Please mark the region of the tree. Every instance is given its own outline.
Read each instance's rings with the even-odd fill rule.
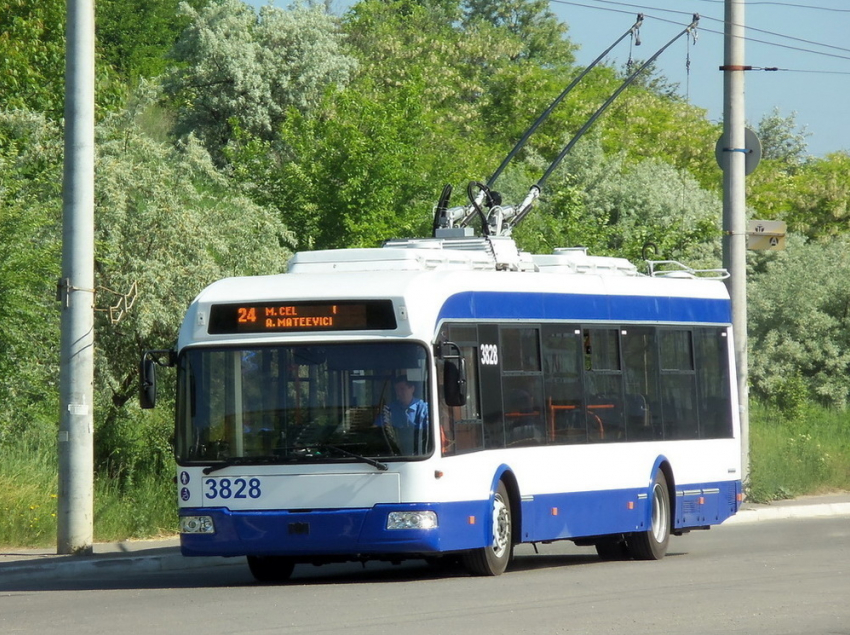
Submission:
[[[0,272],[0,366],[0,443],[27,433],[36,438],[49,439],[53,437],[57,398],[59,313],[55,302],[55,286],[59,276],[61,224],[61,159],[63,151],[61,129],[41,114],[19,110],[11,112],[0,110]]]
[[[58,119],[62,116],[64,105],[65,40],[65,0],[6,0],[0,14],[0,108],[10,109],[19,108],[48,113],[51,118]]]
[[[850,155],[844,152],[837,152],[821,158],[810,158],[790,171],[779,159],[764,161],[748,180],[748,196],[750,204],[757,210],[761,218],[786,220],[789,229],[815,240],[821,240],[846,234],[850,210],[847,205],[850,200]]]
[[[390,237],[430,234],[432,207],[444,183],[483,177],[484,170],[496,168],[496,160],[482,161],[487,145],[478,114],[480,83],[473,67],[458,63],[457,58],[477,58],[489,52],[483,40],[460,33],[448,16],[455,15],[447,3],[433,7],[411,2],[366,2],[356,5],[346,19],[346,29],[358,61],[358,71],[344,90],[331,91],[319,109],[307,114],[290,110],[275,140],[263,140],[244,133],[226,154],[234,173],[254,199],[277,207],[297,233],[299,247],[373,246]]]
[[[204,9],[197,11],[185,3],[180,6],[191,22],[174,47],[173,56],[180,65],[165,78],[165,89],[177,111],[176,133],[181,136],[193,132],[216,158],[231,138],[234,121],[243,130],[261,139],[271,139],[290,108],[305,114],[316,107],[328,87],[345,84],[354,67],[353,59],[342,52],[341,41],[334,18],[318,6],[297,4],[285,11],[271,6],[262,7],[258,16],[253,9],[239,0],[211,0]]]
[[[284,271],[291,237],[274,211],[261,207],[234,192],[223,175],[215,169],[209,155],[192,136],[176,147],[156,142],[141,132],[135,120],[155,99],[150,94],[123,113],[109,116],[98,129],[98,148],[96,204],[97,245],[95,264],[97,290],[96,351],[96,383],[98,391],[97,442],[99,463],[114,472],[126,471],[131,460],[126,449],[140,433],[128,424],[132,419],[127,406],[137,394],[137,365],[142,349],[170,346],[174,342],[185,308],[204,286],[225,276],[278,273]],[[135,288],[139,297],[118,323],[107,308],[119,305],[124,294],[132,297]]]
[[[632,165],[625,161],[625,154],[606,158],[601,148],[601,132],[578,144],[547,184],[542,194],[540,207],[528,218],[528,227],[521,226],[516,237],[528,250],[549,250],[553,247],[583,245],[597,255],[614,255],[640,262],[646,256],[656,259],[676,259],[694,267],[713,268],[719,266],[721,203],[715,194],[701,189],[696,181],[685,172],[653,157]],[[540,229],[551,224],[553,217],[559,221],[545,232]]]
[[[133,84],[142,78],[152,78],[164,73],[169,64],[167,55],[189,23],[188,16],[179,13],[178,8],[182,0],[98,0],[96,25],[98,46],[101,61],[111,66],[125,82]],[[199,9],[204,0],[189,0],[186,4],[194,9]]]
[[[850,274],[850,246],[846,236],[823,243],[806,242],[799,237],[791,237],[785,251],[771,253],[763,267],[752,277],[748,288],[749,320],[750,379],[754,394],[764,400],[782,405],[794,405],[797,393],[801,387],[804,396],[826,405],[844,408],[850,396],[850,289],[846,282]]]
[[[484,21],[498,28],[502,28],[524,44],[517,51],[513,59],[522,58],[543,65],[571,65],[574,60],[574,53],[577,47],[565,38],[568,28],[549,10],[549,2],[545,0],[465,0],[466,9],[464,18],[467,27],[479,21]]]
[[[805,162],[807,146],[806,137],[811,136],[806,130],[805,126],[798,130],[796,120],[796,113],[792,113],[786,117],[781,116],[778,106],[768,115],[763,116],[758,125],[757,135],[761,143],[763,159],[777,161],[785,166],[789,170]]]
[[[142,132],[137,123],[157,97],[146,92],[127,111],[110,114],[97,126],[95,296],[95,439],[98,467],[126,475],[139,462],[139,452],[158,448],[160,461],[166,455],[168,431],[148,431],[130,404],[137,393],[137,364],[142,349],[173,344],[184,310],[203,286],[224,276],[282,272],[285,268],[291,238],[275,211],[263,208],[232,191],[231,184],[214,167],[208,155],[191,136],[178,147],[156,142]],[[31,437],[51,438],[55,426],[58,370],[57,347],[59,312],[55,299],[61,236],[61,208],[62,142],[61,129],[41,115],[22,111],[0,112],[0,169],[5,177],[0,185],[0,318],[5,326],[0,332],[0,398],[5,406],[0,415],[0,439],[25,432]],[[116,322],[125,296],[136,301]]]
[[[479,19],[463,24],[460,1],[427,2],[366,0],[352,7],[343,24],[359,68],[345,89],[329,93],[321,107],[313,112],[288,116],[277,140],[251,139],[248,133],[227,153],[231,166],[255,199],[277,206],[297,230],[301,246],[329,247],[373,245],[388,237],[430,234],[432,207],[444,183],[452,183],[460,193],[470,180],[485,180],[527,127],[563,88],[570,69],[544,67],[521,56],[525,43],[504,25],[498,26]],[[455,204],[465,204],[465,193],[455,197]]]
[[[0,11],[0,109],[22,109],[44,113],[53,120],[61,120],[64,115],[66,9],[64,0],[5,0]],[[119,108],[125,92],[110,65],[99,60],[95,67],[96,103],[101,110]],[[96,47],[96,55],[101,51]]]

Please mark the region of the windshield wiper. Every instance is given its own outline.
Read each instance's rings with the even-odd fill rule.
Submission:
[[[388,465],[375,459],[351,452],[337,446],[326,444],[317,444],[312,447],[334,451],[339,453],[347,457],[353,458],[373,466],[382,471],[388,470]]]
[[[280,458],[275,456],[241,456],[239,457],[232,457],[225,459],[220,463],[203,468],[202,472],[207,475],[219,470],[232,466],[239,465],[262,464],[268,464],[281,463]]]
[[[207,475],[231,466],[258,464],[285,464],[290,462],[321,458],[314,454],[304,454],[302,455],[274,456],[252,456],[232,457],[225,459],[219,463],[202,468],[203,473]],[[373,466],[382,471],[388,470],[388,466],[382,462],[344,449],[337,446],[326,444],[311,444],[298,449],[306,451],[312,449],[332,451],[347,457],[353,458]]]

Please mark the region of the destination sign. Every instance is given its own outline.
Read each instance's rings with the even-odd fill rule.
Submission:
[[[384,330],[397,328],[392,302],[388,300],[375,300],[357,301],[342,300],[338,301],[271,302],[253,303],[215,304],[211,307],[208,334],[227,334],[273,332],[339,331],[354,330]]]

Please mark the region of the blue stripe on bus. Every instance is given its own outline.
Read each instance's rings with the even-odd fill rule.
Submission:
[[[210,515],[214,520],[216,534],[184,534],[180,537],[182,553],[187,556],[206,556],[281,555],[308,560],[312,557],[330,557],[434,554],[487,546],[491,538],[490,502],[486,500],[448,503],[382,504],[371,508],[303,511],[233,511],[223,508],[183,508],[179,515]],[[515,519],[517,540],[524,542],[564,539],[648,530],[650,519],[649,498],[645,489],[539,495],[520,502],[520,517]],[[693,493],[677,495],[674,503],[674,528],[683,529],[720,523],[737,511],[740,482],[730,481],[689,486],[685,490]],[[433,510],[438,514],[439,528],[431,530],[388,530],[385,524],[390,511],[418,511]]]
[[[639,321],[650,322],[689,322],[729,324],[731,320],[730,302],[725,299],[691,298],[660,296],[624,296],[572,294],[502,292],[479,292],[471,291],[456,294],[448,298],[441,308],[438,319],[509,319],[534,321],[541,320],[575,320],[579,321],[600,320],[619,322]]]

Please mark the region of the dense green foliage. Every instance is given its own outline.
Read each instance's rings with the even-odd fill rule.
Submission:
[[[47,425],[55,419],[58,394],[58,314],[53,298],[60,271],[61,197],[60,163],[62,154],[61,130],[39,113],[11,113],[0,111],[0,260],[0,319],[4,325],[0,332],[0,400],[5,406],[0,412],[0,445],[30,429],[34,421]]]
[[[850,399],[850,385],[847,380],[850,370],[850,254],[850,236],[823,244],[798,240],[792,242],[789,249],[763,259],[750,287],[751,382],[757,393],[765,396],[791,411],[795,411],[812,398],[823,404],[844,409]]]
[[[166,71],[172,64],[168,56],[183,31],[190,23],[189,17],[179,11],[180,0],[98,0],[96,6],[96,19],[97,41],[102,63],[116,73],[123,81],[133,85],[138,79],[157,77]],[[206,0],[189,0],[185,2],[190,8],[199,9]]]
[[[239,0],[216,0],[197,12],[186,4],[181,5],[190,22],[173,49],[173,57],[182,64],[166,74],[164,84],[176,112],[176,134],[181,135],[191,132],[197,135],[215,156],[230,139],[232,119],[238,120],[241,127],[261,138],[272,138],[290,108],[307,113],[316,107],[327,85],[344,85],[353,67],[353,60],[341,52],[339,38],[331,18],[318,7],[307,7],[297,4],[288,12],[269,5],[262,8],[259,15]]]
[[[134,402],[136,365],[141,349],[171,345],[183,311],[197,291],[220,276],[282,271],[291,249],[373,246],[390,237],[429,235],[434,204],[444,184],[454,185],[453,205],[464,205],[468,181],[486,181],[530,124],[578,73],[568,30],[541,0],[361,0],[339,18],[326,13],[321,3],[296,3],[287,10],[265,7],[257,13],[239,0],[104,0],[98,3],[96,245],[96,455],[100,524],[132,507],[142,489],[170,497],[169,486],[154,486],[170,468],[168,403],[154,413],[140,412]],[[59,308],[54,300],[60,260],[65,0],[0,0],[0,321],[0,451],[0,483],[25,483],[18,471],[29,455],[50,474],[56,427]],[[523,248],[536,251],[575,245],[640,261],[644,253],[713,268],[720,264],[720,174],[712,152],[720,130],[658,75],[650,73],[625,91],[548,180],[534,211],[513,235]],[[749,313],[753,395],[797,425],[816,403],[840,413],[850,399],[848,215],[850,155],[809,156],[794,117],[773,111],[758,124],[765,158],[747,183],[753,218],[786,220],[793,235],[785,252],[751,253]],[[603,65],[588,75],[533,136],[495,185],[508,203],[518,203],[595,110],[621,84],[627,70]],[[22,488],[15,509],[47,509],[55,482],[44,474]],[[171,503],[133,521],[132,533],[156,531]],[[119,322],[109,317],[125,295],[136,300]],[[34,519],[23,511],[22,532]]]
[[[64,86],[65,54],[64,26],[65,0],[4,0],[0,5],[0,86],[0,108],[28,108],[55,118],[61,116],[64,106]]]

